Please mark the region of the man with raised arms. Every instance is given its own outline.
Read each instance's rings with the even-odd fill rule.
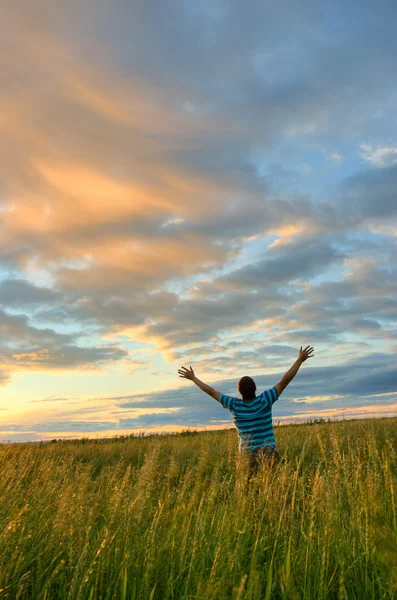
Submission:
[[[256,396],[256,384],[250,376],[243,376],[238,383],[238,390],[242,398],[232,397],[221,393],[198,379],[192,368],[188,369],[182,366],[178,371],[180,377],[193,381],[200,389],[218,401],[226,409],[231,413],[238,434],[240,454],[247,456],[251,474],[257,473],[258,465],[265,462],[274,465],[280,461],[280,457],[277,451],[272,422],[272,407],[288,384],[292,381],[303,362],[312,357],[314,350],[310,345],[304,349],[300,348],[299,355],[296,361],[275,386]]]

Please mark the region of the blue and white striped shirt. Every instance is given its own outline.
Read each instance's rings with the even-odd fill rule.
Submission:
[[[276,443],[273,431],[272,418],[272,406],[278,397],[276,386],[264,392],[249,402],[245,402],[244,400],[222,394],[220,400],[223,407],[228,410],[231,414],[238,433],[240,450],[254,450],[264,446],[270,446],[275,447]]]

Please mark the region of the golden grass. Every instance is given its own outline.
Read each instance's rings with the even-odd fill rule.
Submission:
[[[0,445],[0,598],[45,600],[232,599],[390,599],[397,595],[397,533],[396,510],[397,484],[397,418],[284,426],[276,428],[278,448],[286,462],[272,471],[263,469],[248,486],[246,472],[240,480],[236,478],[237,441],[235,430],[170,436],[132,437],[100,441],[64,441],[51,444]]]

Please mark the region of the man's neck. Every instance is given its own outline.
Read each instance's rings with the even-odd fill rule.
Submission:
[[[243,397],[243,401],[247,403],[251,402],[256,399],[256,396],[250,399],[244,399]]]

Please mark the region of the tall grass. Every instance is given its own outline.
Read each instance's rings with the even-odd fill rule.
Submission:
[[[264,468],[248,486],[246,473],[236,478],[237,443],[235,430],[188,435],[127,438],[115,440],[8,445],[0,446],[0,598],[47,600],[120,599],[308,599],[389,599],[397,596],[397,418],[277,427],[278,448],[286,462],[272,471]]]

